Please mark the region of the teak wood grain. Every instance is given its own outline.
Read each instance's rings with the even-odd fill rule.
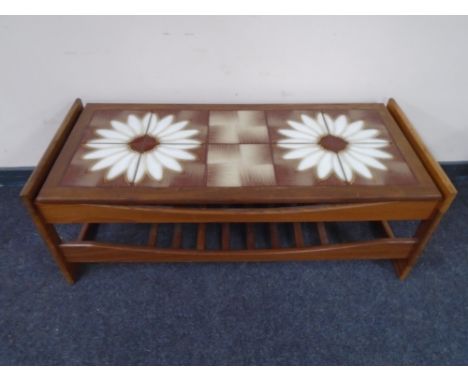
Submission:
[[[137,104],[88,104],[81,115],[63,148],[46,181],[37,201],[51,203],[99,203],[135,205],[150,204],[201,204],[207,201],[211,204],[236,203],[296,203],[369,202],[401,200],[432,200],[440,198],[440,193],[415,152],[387,109],[384,104],[307,104],[241,105],[213,104],[199,105]],[[374,185],[370,186],[350,184],[345,187],[328,185],[300,186],[222,187],[160,187],[156,188],[139,186],[135,187],[115,187],[110,194],[108,187],[80,187],[62,186],[60,182],[65,171],[82,139],[84,133],[96,111],[105,110],[151,111],[166,110],[178,110],[179,107],[185,110],[294,110],[315,111],[324,109],[333,111],[348,110],[371,110],[377,112],[417,181],[417,184],[400,185],[396,184]]]
[[[398,260],[394,262],[396,271],[400,278],[404,279],[408,276],[444,215],[453,201],[457,193],[456,189],[437,161],[435,160],[407,117],[394,99],[390,99],[387,106],[389,111],[421,160],[421,161],[439,189],[443,196],[430,218],[422,221],[417,231],[415,236],[418,240],[413,249],[410,255],[407,259]]]
[[[39,211],[52,223],[83,223],[87,222],[104,223],[120,222],[134,223],[138,222],[145,223],[184,222],[188,223],[211,222],[295,222],[318,221],[352,221],[375,220],[396,220],[425,219],[430,217],[438,201],[419,201],[405,202],[351,203],[345,204],[260,208],[194,208],[154,206],[137,206],[86,204],[58,204],[38,203]]]
[[[162,262],[195,261],[280,261],[303,260],[337,260],[360,259],[395,259],[407,257],[415,242],[415,239],[376,239],[376,240],[360,243],[322,245],[322,246],[302,248],[286,248],[247,250],[215,251],[179,250],[170,248],[164,249],[102,243],[85,242],[67,243],[60,246],[68,261],[75,262]]]
[[[299,260],[393,259],[398,274],[402,279],[406,278],[456,195],[455,188],[428,150],[401,109],[392,98],[386,106],[382,104],[320,104],[242,105],[88,104],[84,109],[81,101],[76,99],[35,170],[21,192],[21,197],[46,244],[66,279],[72,284],[77,278],[77,263],[149,261],[153,262],[182,261],[276,261]],[[344,110],[374,110],[378,112],[394,142],[417,180],[417,185],[349,186],[248,187],[248,189],[211,187],[201,189],[129,187],[125,188],[75,187],[64,187],[60,185],[61,176],[68,165],[87,125],[97,110],[176,110],[182,108],[186,110]],[[353,243],[329,244],[323,222],[370,221],[379,222],[387,238]],[[98,223],[152,223],[146,246],[119,245],[93,241],[93,232]],[[414,238],[396,238],[389,224],[390,220],[422,220]],[[52,224],[84,223],[76,242],[63,243]],[[230,249],[230,223],[246,223],[246,250]],[[156,248],[159,223],[176,223],[171,249]],[[206,249],[206,223],[221,223],[221,250],[211,251]],[[198,223],[196,249],[181,249],[182,238],[181,223]],[[253,223],[269,223],[271,249],[256,249]],[[322,244],[310,247],[305,245],[301,226],[301,222],[316,222]],[[277,223],[292,222],[295,248],[281,248]],[[224,204],[245,205],[225,208]],[[246,206],[255,202],[255,207]]]

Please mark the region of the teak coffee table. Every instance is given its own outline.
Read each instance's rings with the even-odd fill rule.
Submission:
[[[407,276],[454,198],[456,190],[437,162],[433,158],[395,101],[391,100],[386,104],[316,104],[256,105],[89,104],[84,107],[79,99],[74,103],[39,164],[22,190],[21,195],[39,231],[67,280],[72,283],[77,279],[77,263],[113,262],[249,261],[392,259],[400,279]],[[96,226],[105,223],[149,223],[148,240],[141,245],[121,244],[95,240]],[[339,243],[330,241],[326,226],[333,222],[372,222],[380,227],[381,236]],[[421,221],[415,233],[407,237],[396,237],[390,223],[399,220]],[[62,241],[55,224],[83,224],[75,241]],[[173,224],[171,245],[164,248],[158,245],[158,228]],[[189,223],[198,225],[192,246],[182,245],[184,238],[182,226]],[[268,228],[268,245],[259,247],[255,235],[259,224]],[[232,246],[232,226],[241,227],[244,246]],[[279,225],[290,227],[291,236],[290,245],[284,246],[278,232]],[[304,225],[316,224],[317,242],[306,241]],[[215,223],[218,228],[212,232],[207,228]],[[207,245],[212,241],[220,242],[218,246]]]

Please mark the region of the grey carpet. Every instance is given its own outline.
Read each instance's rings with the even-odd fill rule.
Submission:
[[[468,365],[468,181],[457,184],[460,193],[419,263],[407,281],[401,282],[395,277],[391,263],[386,261],[201,264],[120,264],[87,266],[78,283],[71,287],[65,282],[41,241],[18,198],[20,187],[0,187],[0,364],[5,365],[257,365]],[[124,230],[116,237],[123,238],[126,233],[138,241],[141,234]],[[65,236],[75,233],[76,227],[60,227]],[[335,235],[357,235],[359,227]],[[99,235],[112,235],[105,227]],[[286,231],[282,241],[291,240]]]

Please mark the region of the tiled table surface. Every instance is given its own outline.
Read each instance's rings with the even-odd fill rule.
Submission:
[[[325,108],[320,110],[127,110],[96,110],[85,127],[73,152],[60,177],[59,186],[66,187],[219,187],[345,185],[414,185],[417,181],[377,110],[358,109],[338,110]]]

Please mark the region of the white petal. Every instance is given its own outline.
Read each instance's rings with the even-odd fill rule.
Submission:
[[[130,152],[128,151],[123,151],[125,152],[118,153],[100,160],[92,166],[90,170],[93,171],[97,171],[107,167],[111,166],[118,161],[123,157],[130,154]]]
[[[193,140],[182,140],[185,141],[192,141],[197,143],[185,144],[187,143],[182,143],[179,141],[178,141],[174,143],[164,143],[164,145],[160,145],[160,147],[187,150],[199,147],[200,145],[201,144],[197,141]]]
[[[128,142],[128,140],[124,142],[123,143],[121,139],[119,139],[118,139],[98,138],[100,139],[95,139],[89,140],[86,144],[87,147],[99,148],[103,146],[104,145],[110,146],[111,145],[116,146],[118,145],[126,147]]]
[[[83,156],[83,159],[98,159],[107,157],[124,151],[128,151],[128,149],[124,146],[120,146],[114,147],[114,145],[109,145],[109,144],[104,148],[100,148],[87,153]]]
[[[351,182],[353,179],[353,173],[352,169],[348,163],[347,162],[345,157],[340,153],[338,154],[344,173],[345,177],[348,182]]]
[[[385,147],[389,145],[389,141],[382,139],[368,139],[368,140],[356,142],[353,142],[353,146],[357,146],[365,148],[365,147],[372,148],[380,148]]]
[[[189,160],[193,160],[197,157],[191,153],[184,150],[185,147],[180,145],[182,147],[178,148],[171,148],[164,145],[160,145],[158,148],[158,151],[169,156],[179,159]]]
[[[349,165],[352,169],[354,171],[358,173],[364,177],[370,179],[372,178],[372,175],[366,165],[365,165],[361,162],[355,159],[346,153],[341,153],[341,155]]]
[[[149,174],[155,179],[159,181],[160,180],[162,179],[162,167],[159,161],[154,157],[153,153],[145,156],[146,169]]]
[[[121,133],[130,138],[135,136],[135,135],[132,129],[126,124],[116,120],[112,120],[110,123],[115,130]]]
[[[137,135],[142,135],[145,133],[146,127],[147,126],[143,126],[142,122],[139,118],[132,114],[133,115],[129,115],[127,120],[128,124],[132,129],[135,133]]]
[[[158,150],[157,150],[152,153],[159,161],[163,166],[170,169],[179,172],[183,171],[182,170],[182,168],[180,164],[173,158],[162,153]]]
[[[316,137],[320,134],[318,132],[310,127],[300,123],[293,121],[287,121],[287,122],[292,128],[309,136]]]
[[[332,157],[332,163],[333,169],[335,173],[341,180],[346,181],[346,178],[339,160],[337,154],[333,154]]]
[[[200,132],[197,130],[186,130],[182,131],[179,131],[169,135],[165,136],[161,136],[157,137],[159,138],[161,142],[169,142],[176,141],[176,140],[189,138],[193,136],[198,134]]]
[[[283,156],[284,159],[292,159],[303,158],[313,153],[322,149],[319,148],[315,146],[313,147],[308,146],[310,147],[299,148],[291,151]]]
[[[321,179],[325,179],[330,173],[332,169],[332,159],[334,155],[336,155],[337,154],[327,151],[320,160],[317,167],[317,176]]]
[[[351,142],[357,142],[370,138],[377,136],[379,133],[379,131],[375,129],[365,129],[367,130],[362,130],[352,135],[348,135],[346,138]]]
[[[351,123],[347,126],[345,130],[341,133],[341,136],[345,138],[349,136],[354,134],[362,129],[364,125],[364,123],[362,120]]]
[[[129,140],[129,136],[121,133],[114,130],[108,129],[98,129],[97,128],[96,133],[102,137],[111,139],[115,141],[123,142],[127,142]]]
[[[174,118],[173,115],[168,115],[159,121],[155,127],[150,131],[149,130],[149,134],[154,135],[152,136],[157,136],[165,129],[171,124]]]
[[[312,167],[315,166],[322,157],[324,155],[324,151],[320,149],[320,151],[314,153],[308,156],[302,160],[299,164],[297,170],[302,171]]]
[[[360,161],[368,166],[383,170],[387,170],[387,167],[383,165],[383,164],[372,157],[364,155],[361,154],[350,149],[349,151],[348,149],[348,155],[350,155],[355,159]]]
[[[333,134],[334,130],[334,123],[331,117],[327,114],[323,114],[323,116],[327,129],[327,131],[330,133],[328,134]]]
[[[146,172],[147,167],[146,166],[146,162],[145,158],[147,155],[148,154],[143,154],[140,156],[140,160],[137,167],[135,175],[133,181],[134,184],[138,183],[143,179]]]
[[[150,113],[146,113],[142,120],[142,125],[144,129],[144,132],[146,132],[149,126],[150,121],[152,117],[152,114]]]
[[[283,135],[287,137],[307,142],[316,142],[318,136],[314,136],[310,134],[305,134],[300,132],[296,130],[289,130],[282,129],[278,130],[278,132]]]
[[[188,121],[183,121],[173,124],[169,127],[160,133],[159,136],[160,138],[174,133],[184,128],[188,123]]]
[[[325,129],[323,123],[321,124],[310,117],[302,113],[301,117],[302,121],[315,132],[320,135],[326,134],[327,132],[326,127]]]
[[[348,124],[348,123],[347,119],[345,115],[341,115],[335,120],[334,127],[334,132],[333,134],[337,136],[340,136],[346,128]]]
[[[290,138],[288,139],[283,139],[278,141],[277,143],[280,147],[289,148],[295,148],[308,146],[315,145],[315,143],[308,143],[301,139],[294,139]]]
[[[373,148],[368,147],[358,146],[351,144],[352,145],[348,145],[348,149],[361,154],[364,155],[372,157],[386,159],[390,159],[394,157],[391,154],[381,150]]]
[[[190,145],[196,147],[200,146],[200,141],[193,139],[178,139],[175,141],[165,141],[164,145],[166,146],[171,145],[175,146],[178,145],[184,145],[184,147],[188,147]],[[161,142],[163,141],[162,139]]]
[[[127,167],[126,177],[128,182],[134,182],[135,177],[137,169],[138,164],[141,157],[141,155],[136,153],[134,153],[134,154],[131,161]]]
[[[148,125],[147,132],[149,135],[149,132],[153,131],[156,127],[158,122],[158,119],[157,114],[153,113],[151,113],[151,117]]]
[[[128,168],[133,158],[138,157],[138,154],[134,153],[129,153],[119,160],[111,167],[106,176],[106,179],[111,180],[115,178],[125,172]]]

